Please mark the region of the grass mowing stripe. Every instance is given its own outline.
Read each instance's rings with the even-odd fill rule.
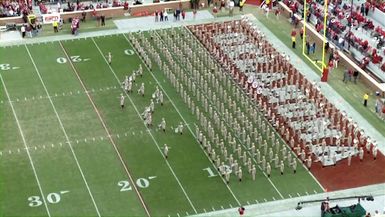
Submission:
[[[185,195],[191,206],[196,214],[198,213],[196,209],[179,180],[171,166],[167,160],[165,160],[170,170],[174,176],[180,187]],[[91,38],[94,44],[103,58],[105,62],[108,66],[111,72],[112,72],[118,83],[120,86],[120,81],[116,74],[112,68],[108,63],[107,59],[105,57],[97,44],[93,38]],[[160,148],[158,143],[151,132],[145,124],[143,121],[143,123],[147,130],[147,131],[157,147],[161,155],[163,155],[162,151]],[[142,118],[136,106],[129,95],[125,92],[125,94],[133,106],[137,114],[142,121]]]
[[[90,189],[82,169],[79,163],[76,155],[74,151],[66,131],[60,118],[58,114],[55,106],[53,103],[52,99],[49,97],[48,98],[56,116],[64,135],[74,158],[81,175],[91,199],[94,206],[97,214],[99,217],[101,216],[99,211],[98,206],[97,206],[92,193]],[[33,58],[27,46],[28,45],[24,45],[29,56],[32,62],[36,72],[40,80],[47,95],[48,96],[50,96],[50,95],[42,78]]]
[[[33,161],[31,156],[25,139],[24,134],[21,127],[16,113],[12,103],[7,89],[4,81],[0,72],[0,79],[4,87],[5,92],[7,97],[10,102],[10,105],[15,119],[24,145],[30,162],[35,178],[41,195],[41,197],[44,203],[45,208],[49,217],[51,216],[48,206],[46,202],[45,196],[40,183]]]
[[[117,154],[119,159],[121,162],[129,179],[132,184],[131,185],[134,189],[146,212],[147,216],[151,216],[147,207],[140,193],[137,188],[133,179],[121,155],[108,129],[99,112],[88,91],[80,77],[80,76],[73,64],[72,61],[69,61],[70,65],[84,90],[96,113],[103,127],[107,134],[107,135]],[[67,52],[66,51],[61,42],[59,42],[60,45],[67,59],[70,59]]]
[[[180,112],[171,98],[167,93],[160,82],[157,79],[154,75],[151,69],[145,64],[144,63],[145,66],[148,70],[153,78],[165,94],[183,121],[186,125],[192,135],[195,139],[197,139],[196,136],[192,130],[190,126],[184,118],[182,114]],[[218,173],[221,178],[221,179],[225,184],[227,188],[230,192],[238,204],[238,205],[242,205],[241,204],[238,199],[233,192],[222,176]],[[130,45],[133,49],[139,58],[144,62],[142,58],[137,52],[135,48],[128,39],[124,33],[123,35],[126,40]],[[205,155],[214,167],[215,169],[215,165],[212,162],[207,154],[200,145],[199,147],[201,148]]]

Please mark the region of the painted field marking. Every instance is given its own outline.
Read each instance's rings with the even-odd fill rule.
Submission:
[[[221,208],[223,211],[224,208],[221,204]]]
[[[56,116],[63,133],[67,141],[72,154],[76,164],[79,170],[86,187],[91,199],[94,206],[97,214],[99,217],[101,216],[98,208],[95,201],[92,193],[90,189],[87,181],[85,177],[82,169],[79,163],[76,155],[69,140],[69,138],[61,120],[54,104],[53,103],[52,99],[49,97],[50,95],[38,69],[32,56],[27,46],[28,45],[24,45],[37,74],[42,84],[48,98]]]
[[[151,176],[147,178],[150,179],[148,180],[154,179],[158,176]]]
[[[309,195],[307,191],[304,193],[307,195]]]
[[[196,214],[197,214],[197,210],[196,209],[186,192],[184,188],[180,182],[178,177],[176,175],[171,166],[167,160],[165,160],[166,163],[170,170],[174,176],[179,185],[186,197],[191,206]],[[120,84],[121,81],[120,81],[115,72],[110,65],[97,44],[96,43],[94,39],[92,39],[92,40],[106,63],[119,84]],[[125,95],[126,95],[133,106],[140,120],[143,120],[136,106],[129,95],[126,92]],[[163,154],[163,153],[157,141],[152,134],[151,131],[148,131],[150,136],[154,142],[158,149],[158,150],[162,156]],[[144,126],[148,129],[147,125],[143,122]]]
[[[21,127],[16,113],[10,98],[7,88],[0,72],[0,79],[2,83],[7,97],[10,102],[11,109],[17,125],[25,148],[34,174],[40,193],[40,194],[43,199],[44,205],[48,216],[50,217],[51,215],[49,210],[45,199],[45,195],[42,189],[35,167],[25,139],[24,134]]]
[[[229,207],[232,208],[233,208],[232,204],[229,204]]]
[[[207,212],[205,208],[203,208],[203,211],[206,213]]]
[[[297,195],[299,198],[301,196],[298,192]]]
[[[275,197],[273,197],[271,198],[275,201],[276,200]]]
[[[259,202],[256,198],[255,202],[258,204]]]
[[[291,194],[288,194],[289,197],[292,198]]]
[[[197,139],[195,134],[192,130],[190,126],[184,118],[175,104],[164,89],[160,82],[157,79],[154,75],[152,71],[150,70],[146,64],[144,64],[156,82],[165,94],[183,121],[187,126],[187,127],[194,138]],[[221,178],[223,182],[230,192],[238,204],[238,205],[242,205],[241,204],[231,189],[226,183],[226,181],[222,178]],[[211,160],[210,158],[200,145],[199,147],[203,150],[203,151],[210,163],[211,161],[212,165],[214,165]],[[123,34],[129,44],[133,47],[131,43],[125,35]],[[135,51],[140,59],[142,59],[142,57]],[[165,80],[164,81],[165,83]]]
[[[312,191],[316,194],[319,193],[315,190]]]
[[[266,198],[264,198],[264,201],[267,202]]]
[[[189,214],[186,210],[186,216],[190,215]]]
[[[180,217],[180,215],[181,214],[177,213],[177,216]]]
[[[215,209],[216,208],[212,207],[212,210],[215,211]]]
[[[248,201],[245,202],[249,205],[250,205],[250,202]]]
[[[98,110],[90,95],[88,93],[87,96],[93,107],[98,117],[102,124],[104,129],[119,158],[125,170],[127,175],[131,182],[131,183],[135,183],[134,182],[130,173],[129,172],[127,167],[123,160],[122,156],[118,150],[116,145],[114,141],[111,137],[111,135]],[[145,210],[147,216],[151,216],[146,205],[137,188],[136,185],[132,185],[137,195]],[[87,88],[86,88],[77,71],[71,61],[69,61],[70,65],[71,66],[81,85],[84,90],[87,91]],[[69,58],[69,57],[61,42],[59,42],[60,45],[63,51],[67,58]],[[96,44],[94,40],[92,39],[95,44]]]

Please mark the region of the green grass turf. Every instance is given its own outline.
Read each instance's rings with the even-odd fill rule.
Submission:
[[[210,178],[204,168],[214,168],[187,129],[183,135],[176,135],[170,129],[165,134],[152,128],[150,135],[136,112],[135,107],[141,113],[144,107],[149,104],[151,94],[155,89],[156,82],[146,69],[143,78],[138,78],[131,97],[134,105],[126,98],[126,108],[122,111],[119,106],[120,84],[124,77],[138,67],[141,61],[137,55],[127,56],[123,50],[132,48],[122,35],[97,38],[63,41],[64,51],[59,42],[33,45],[19,46],[0,48],[1,63],[19,67],[20,69],[0,70],[1,76],[9,93],[45,197],[61,191],[70,191],[60,196],[62,200],[46,204],[52,216],[97,216],[96,206],[102,216],[141,216],[146,215],[134,190],[122,191],[117,182],[128,180],[125,170],[98,117],[96,112],[76,76],[78,72],[92,99],[134,180],[156,176],[147,188],[138,188],[152,215],[158,216],[194,214],[208,211],[238,206],[235,200],[219,176]],[[5,87],[1,83],[0,123],[0,188],[0,209],[4,216],[48,216],[44,205],[29,207],[29,196],[41,196],[24,144],[5,92]],[[279,199],[273,188],[258,170],[257,179],[254,183],[246,173],[244,182],[240,183],[233,177],[230,187],[241,203]],[[303,168],[299,167],[297,175],[288,174],[281,177],[273,176],[279,172],[274,171],[272,179],[285,198],[299,194],[321,192],[320,188]],[[155,69],[154,74],[185,119],[192,126],[196,121],[167,79],[159,69]],[[155,127],[164,116],[169,127],[175,126],[182,120],[167,98],[163,107],[157,105],[154,115]],[[68,62],[61,64],[57,62],[57,58],[66,58],[65,51],[70,56],[78,56],[89,61],[73,62],[76,72]],[[171,147],[168,165],[158,146],[162,147],[165,142]],[[134,93],[142,81],[146,85],[146,94],[144,98]],[[112,71],[102,57],[109,52],[113,53]],[[38,74],[39,73],[52,100],[51,104]],[[73,152],[68,144],[64,131],[68,136]],[[29,55],[29,51],[36,66],[36,70]],[[297,179],[306,182],[300,184]],[[91,194],[97,206],[93,204]],[[97,45],[103,54],[99,52]]]
[[[338,68],[333,70],[329,75],[328,84],[334,89],[372,125],[376,129],[385,137],[385,126],[384,122],[375,112],[375,99],[376,101],[375,93],[363,83],[359,81],[355,84],[351,82],[346,83],[342,82],[345,67],[340,64]],[[251,5],[245,5],[243,13],[244,14],[251,13],[275,35],[279,39],[287,45],[291,49],[291,41],[290,34],[293,28],[288,19],[281,15],[278,20],[271,12],[268,19],[259,7]],[[297,38],[297,48],[292,50],[298,57],[303,59],[314,71],[321,75],[321,72],[307,59],[303,57],[302,50],[302,41]],[[363,95],[368,92],[370,96],[368,103],[368,107],[363,107]],[[224,10],[216,15],[219,17],[228,16],[228,11]],[[318,47],[313,55],[316,56],[321,57],[321,49]],[[239,14],[243,14],[238,9],[234,9],[234,15]],[[326,61],[328,58],[328,54],[326,54]]]

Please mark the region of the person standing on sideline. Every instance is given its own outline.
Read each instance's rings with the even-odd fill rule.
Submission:
[[[57,33],[58,31],[58,21],[56,20],[54,20],[52,24],[53,25],[54,33]]]
[[[169,146],[168,148],[167,144],[164,144],[163,152],[166,159],[168,158]]]
[[[164,18],[164,21],[168,21],[168,14],[166,9],[165,9],[163,14]]]
[[[244,215],[245,209],[244,207],[240,207],[238,210],[240,216]]]
[[[159,20],[159,16],[158,18],[159,14],[158,10],[156,10],[155,13],[155,22],[158,22]]]
[[[105,26],[105,17],[103,13],[100,18],[101,18],[101,26]]]
[[[22,25],[21,28],[22,38],[25,38],[26,33],[26,29],[25,25]]]
[[[364,101],[363,105],[366,107],[367,107],[367,104],[369,97],[368,93],[365,93],[363,97]]]
[[[353,80],[356,85],[357,81],[359,74],[358,70],[354,70],[353,75]]]

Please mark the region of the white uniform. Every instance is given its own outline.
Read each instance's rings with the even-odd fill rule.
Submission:
[[[169,148],[168,148],[167,144],[164,144],[164,149],[163,150],[165,158],[167,159],[168,157]]]
[[[108,62],[111,66],[112,61],[112,57],[111,52],[109,52],[107,58],[108,56]]]
[[[138,90],[138,94],[142,95],[144,98],[144,93],[145,89],[144,84],[143,82]]]
[[[159,127],[164,133],[166,130],[166,122],[164,118],[162,118],[162,120],[159,126]]]
[[[124,108],[124,104],[125,98],[123,95],[124,94],[121,94],[120,99],[120,103],[122,110]]]
[[[239,181],[242,181],[242,177],[243,173],[242,175],[242,169],[240,168],[239,167],[238,174]]]

